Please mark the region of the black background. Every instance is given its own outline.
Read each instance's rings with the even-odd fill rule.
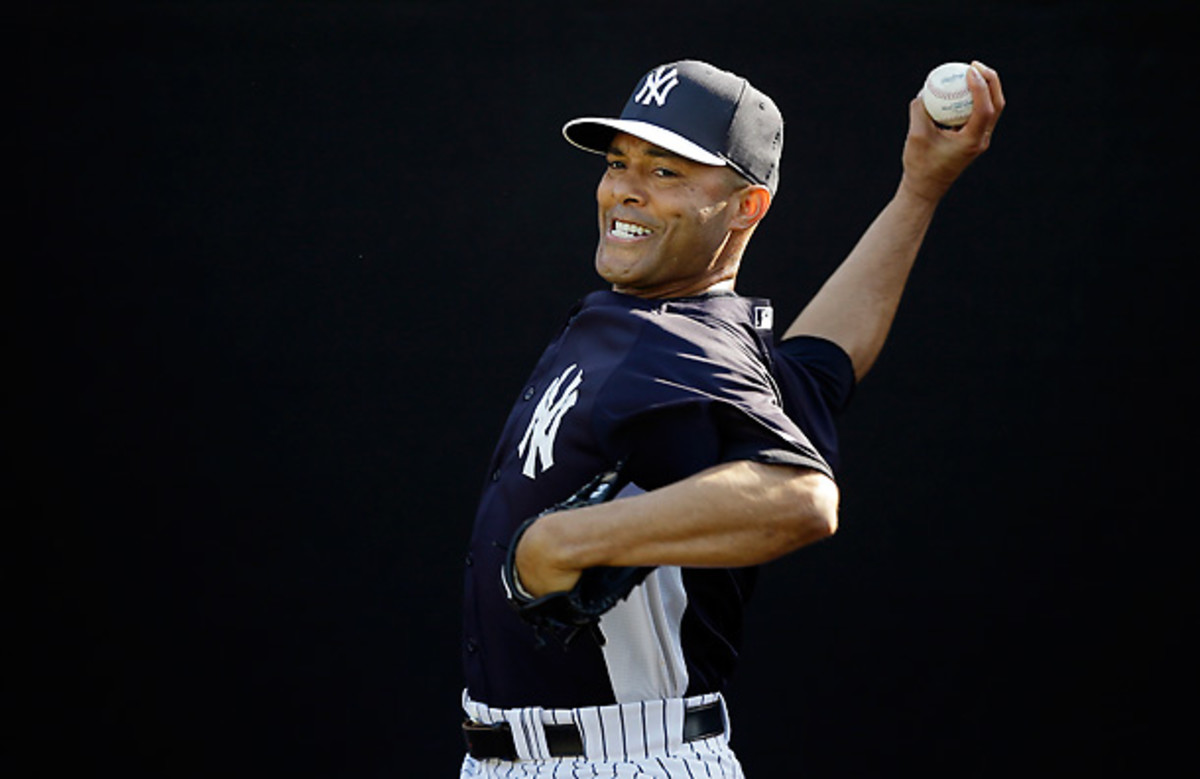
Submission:
[[[668,60],[694,56],[746,75],[778,101],[789,123],[780,195],[751,247],[738,289],[773,297],[785,325],[849,249],[896,185],[908,103],[931,66],[976,57],[1000,70],[1009,103],[990,152],[969,171],[940,209],[887,349],[843,420],[842,527],[836,538],[767,567],[750,619],[745,660],[730,692],[735,743],[750,776],[1144,776],[1190,738],[1193,663],[1181,647],[1191,608],[1189,444],[1193,231],[1190,30],[1177,3],[883,1],[767,3],[29,3],[17,19],[18,236],[9,255],[14,401],[7,435],[15,463],[10,508],[33,539],[32,573],[14,592],[30,608],[27,741],[44,776],[66,761],[132,776],[454,776],[460,759],[458,641],[461,556],[482,471],[510,400],[571,302],[595,287],[593,189],[601,163],[560,140],[567,118],[616,112],[643,71]]]

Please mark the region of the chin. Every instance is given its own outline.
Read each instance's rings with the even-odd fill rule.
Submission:
[[[628,283],[635,274],[634,269],[635,263],[614,258],[602,250],[597,252],[595,259],[594,266],[597,273],[602,279],[613,284]]]

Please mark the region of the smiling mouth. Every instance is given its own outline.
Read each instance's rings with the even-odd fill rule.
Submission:
[[[630,240],[650,235],[653,231],[641,225],[634,223],[618,219],[614,219],[611,224],[609,235],[614,238]]]

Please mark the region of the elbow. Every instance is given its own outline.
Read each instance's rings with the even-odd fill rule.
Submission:
[[[836,484],[832,479],[821,474],[817,474],[816,485],[811,489],[811,497],[814,531],[824,538],[834,535],[838,528],[838,513],[840,492]]]
[[[794,513],[792,522],[794,546],[798,548],[828,538],[835,534],[838,528],[838,512],[840,492],[835,482],[823,474],[813,471],[807,471],[797,475],[792,484],[795,493],[792,503]]]
[[[745,488],[738,500],[742,512],[738,524],[744,532],[745,545],[737,544],[739,565],[764,563],[831,536],[837,531],[840,492],[834,480],[819,471],[787,465],[748,463],[744,466],[755,472],[757,477],[744,483]],[[735,553],[735,549],[726,549],[730,553]]]

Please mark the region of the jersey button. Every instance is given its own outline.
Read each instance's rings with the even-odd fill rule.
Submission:
[[[523,400],[528,401],[532,399],[535,393],[535,389],[532,385],[524,390],[523,396]]]

